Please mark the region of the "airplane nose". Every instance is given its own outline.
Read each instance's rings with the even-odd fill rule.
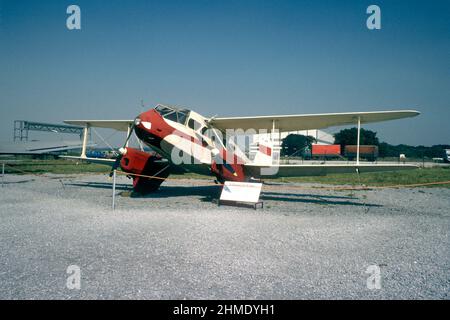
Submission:
[[[135,120],[135,126],[138,126],[142,124],[142,126],[148,130],[152,129],[151,128],[151,122],[149,121],[144,121],[139,117],[138,116]]]
[[[141,126],[148,130],[151,130],[152,126],[151,121],[151,113],[152,112],[148,111],[140,114],[135,120],[135,125],[137,126]]]

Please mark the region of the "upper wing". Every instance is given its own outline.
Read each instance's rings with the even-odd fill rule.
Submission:
[[[413,110],[399,110],[395,111],[356,112],[346,113],[309,114],[301,115],[289,115],[267,116],[245,117],[217,118],[212,118],[209,122],[212,126],[220,130],[233,129],[241,129],[245,130],[252,129],[258,130],[265,129],[270,130],[274,127],[281,132],[292,131],[327,128],[328,127],[345,125],[356,124],[359,118],[362,123],[368,123],[385,121],[417,116],[420,112]]]
[[[271,178],[284,177],[307,176],[318,176],[336,173],[355,173],[357,168],[360,173],[404,170],[417,169],[419,166],[406,164],[326,164],[316,164],[282,165],[271,165],[271,166],[252,164],[245,164],[245,169],[247,174],[255,178]]]
[[[98,127],[103,128],[109,128],[114,129],[120,131],[127,131],[129,127],[133,124],[134,120],[65,120],[64,123],[82,126]]]

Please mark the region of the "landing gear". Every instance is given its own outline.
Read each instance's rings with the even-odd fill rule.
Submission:
[[[133,188],[135,192],[142,194],[147,194],[156,191],[162,183],[170,174],[169,169],[169,163],[161,163],[150,159],[147,163],[146,168],[140,173],[144,176],[133,176]],[[153,178],[145,177],[149,176]]]

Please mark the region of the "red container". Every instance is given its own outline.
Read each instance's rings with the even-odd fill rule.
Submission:
[[[341,146],[339,145],[321,145],[313,144],[312,147],[312,156],[333,156],[340,155],[341,151]]]
[[[360,155],[365,155],[378,156],[378,146],[372,145],[360,145],[360,151],[359,149]],[[357,145],[349,145],[345,146],[345,154],[347,155],[352,154],[356,154],[357,152]]]
[[[360,158],[362,158],[366,159],[370,161],[375,161],[378,157],[378,146],[372,145],[360,145]],[[357,154],[357,145],[346,145],[344,149],[344,154],[349,160],[353,160],[356,158]]]

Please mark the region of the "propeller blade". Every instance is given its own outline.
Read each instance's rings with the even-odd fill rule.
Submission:
[[[128,134],[126,139],[122,148],[119,149],[119,153],[111,169],[110,174],[110,178],[113,174],[114,170],[116,170],[120,165],[121,160],[126,151],[127,144],[132,135],[133,132],[135,128],[135,122],[133,122],[133,124],[130,128],[129,134]]]
[[[129,134],[128,134],[124,144],[123,147],[124,148],[125,148],[128,142],[131,137],[131,136],[134,131],[135,125],[134,121],[133,124],[130,128]]]

